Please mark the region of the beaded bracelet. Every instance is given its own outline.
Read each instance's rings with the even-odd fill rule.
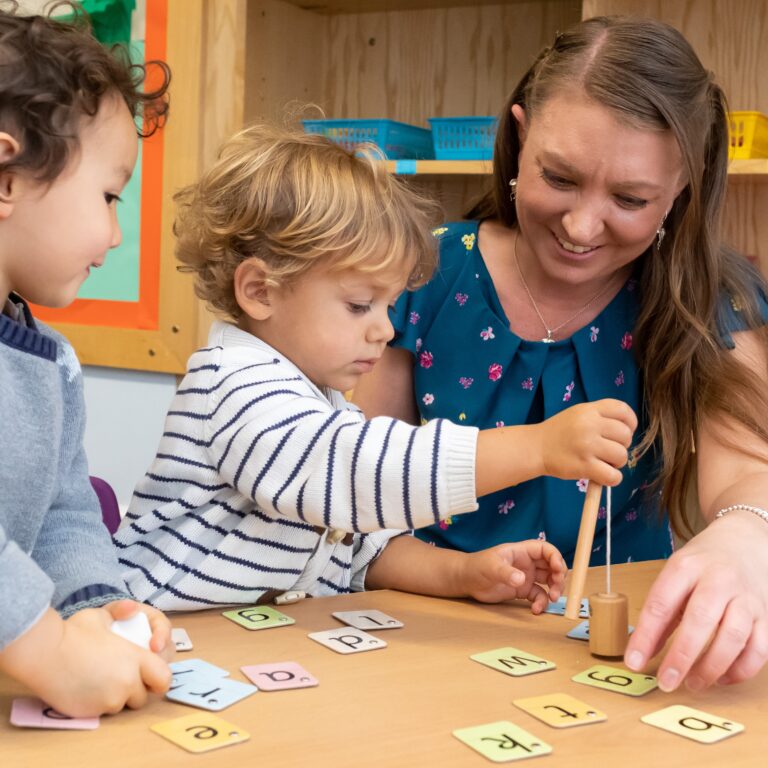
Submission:
[[[744,504],[735,504],[719,510],[715,514],[715,518],[720,518],[731,511],[742,510],[750,512],[758,516],[768,524],[768,510],[753,506]]]

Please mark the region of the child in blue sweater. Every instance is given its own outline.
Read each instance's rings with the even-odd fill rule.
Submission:
[[[0,11],[0,69],[2,80],[0,107],[0,418],[3,429],[0,475],[0,669],[21,682],[58,711],[71,716],[91,716],[144,705],[148,691],[165,692],[171,679],[168,666],[159,654],[169,647],[170,624],[160,611],[131,602],[91,485],[82,444],[84,421],[81,372],[72,348],[62,336],[33,320],[27,301],[54,308],[70,304],[91,269],[103,264],[107,251],[121,241],[115,206],[136,162],[138,142],[134,118],[143,109],[149,133],[165,114],[168,70],[162,63],[163,84],[153,92],[140,91],[143,72],[114,57],[82,27],[37,16],[23,17]],[[149,651],[110,632],[113,621],[130,617],[137,609],[147,614],[154,632]]]

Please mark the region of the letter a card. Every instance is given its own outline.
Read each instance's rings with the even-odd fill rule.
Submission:
[[[254,606],[250,607],[226,611],[222,613],[224,617],[232,621],[249,630],[258,630],[291,625],[295,623],[294,619],[273,608],[266,606]]]
[[[507,762],[545,755],[552,752],[552,747],[521,728],[508,721],[499,721],[478,726],[454,730],[452,735],[493,762]]]
[[[201,713],[166,721],[150,726],[151,730],[190,752],[199,753],[244,742],[250,738],[250,733],[214,715]]]
[[[572,677],[575,682],[632,696],[643,696],[657,687],[657,680],[654,676],[636,673],[621,668],[602,665],[596,665]]]
[[[552,727],[561,728],[592,724],[605,721],[607,717],[605,713],[567,694],[559,693],[552,693],[544,695],[514,700],[513,704]]]
[[[555,663],[519,649],[511,647],[502,647],[494,650],[471,655],[471,659],[509,675],[516,676],[523,676],[557,668]]]
[[[744,725],[724,718],[682,705],[673,705],[641,717],[641,721],[648,724],[701,743],[710,744],[740,733],[745,729]]]
[[[260,690],[269,691],[311,687],[317,686],[320,682],[298,663],[291,661],[284,662],[244,666],[240,669]]]

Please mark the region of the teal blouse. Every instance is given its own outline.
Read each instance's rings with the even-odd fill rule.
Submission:
[[[509,323],[477,245],[478,221],[469,221],[445,225],[434,232],[440,238],[440,268],[431,281],[418,291],[404,294],[391,312],[396,335],[391,344],[413,353],[415,394],[422,421],[439,417],[485,429],[499,426],[538,423],[574,404],[608,398],[622,399],[641,417],[642,378],[633,354],[633,330],[639,309],[637,280],[630,279],[594,320],[568,338],[550,344],[522,339],[509,330]],[[558,547],[571,566],[586,489],[586,480],[567,481],[549,477],[540,477],[479,499],[479,510],[418,531],[417,536],[436,545],[464,551],[475,551],[504,542],[536,538],[546,539]],[[623,469],[624,481],[612,490],[612,562],[626,562],[669,557],[673,549],[668,517],[659,508],[659,493],[648,490],[658,471],[650,451],[642,459]],[[590,565],[605,564],[606,495],[603,491]],[[728,331],[742,326],[732,310],[724,319],[724,341],[733,346]],[[634,438],[636,443],[646,427],[641,423]]]

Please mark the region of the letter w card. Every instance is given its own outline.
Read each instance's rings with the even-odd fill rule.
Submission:
[[[454,736],[493,762],[508,762],[552,753],[552,747],[521,728],[508,721],[499,721],[478,726],[460,729],[453,731]]]
[[[525,651],[511,647],[502,647],[494,650],[471,655],[471,659],[509,675],[516,676],[523,676],[557,668],[556,664]]]
[[[745,728],[743,724],[732,721],[683,705],[673,705],[666,708],[641,717],[641,721],[648,724],[701,743],[711,744],[742,732]]]
[[[596,665],[572,677],[573,681],[583,684],[632,696],[643,696],[657,687],[657,680],[654,676],[631,672],[622,668],[600,665]]]
[[[344,627],[335,629],[312,633],[307,636],[313,640],[339,653],[348,654],[374,650],[386,647],[387,643],[379,638],[358,629],[349,627]]]

